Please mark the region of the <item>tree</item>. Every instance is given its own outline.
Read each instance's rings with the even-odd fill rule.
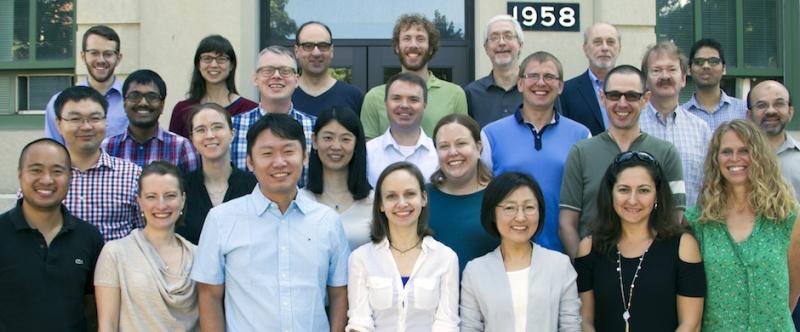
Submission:
[[[269,9],[269,35],[271,40],[289,39],[297,30],[297,23],[291,18],[289,16],[285,9],[288,0],[270,0]]]
[[[441,40],[464,39],[464,35],[462,29],[457,29],[452,21],[448,23],[446,16],[440,13],[439,10],[434,10],[434,24],[439,31]]]

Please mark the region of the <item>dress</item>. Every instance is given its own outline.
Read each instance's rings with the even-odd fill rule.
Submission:
[[[634,287],[633,298],[630,308],[630,331],[675,331],[678,325],[677,304],[676,295],[691,297],[703,297],[705,293],[703,263],[689,263],[681,261],[679,257],[679,250],[681,234],[670,238],[654,241],[645,256]],[[609,256],[593,249],[587,256],[575,258],[575,266],[578,273],[578,292],[594,291],[595,304],[594,325],[597,331],[625,331],[625,325],[622,316],[624,312],[617,269],[616,255]],[[625,296],[628,297],[630,284],[639,261],[639,257],[630,258],[622,257],[623,281]]]
[[[795,331],[788,306],[789,280],[787,264],[787,252],[797,212],[793,212],[786,220],[776,223],[759,214],[756,218],[755,224],[749,237],[739,243],[735,243],[729,234],[726,224],[719,222],[699,223],[700,208],[692,207],[684,213],[687,221],[695,233],[705,264],[708,292],[706,300],[702,327],[702,331]]]

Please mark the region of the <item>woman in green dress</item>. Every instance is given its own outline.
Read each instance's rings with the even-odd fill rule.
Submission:
[[[789,186],[781,176],[779,164],[760,129],[749,120],[735,120],[721,125],[713,135],[704,165],[705,177],[698,205],[686,210],[686,219],[692,228],[699,243],[704,262],[707,282],[707,294],[702,331],[794,331],[790,310],[796,305],[800,278],[800,227],[795,227],[798,223],[798,205]]]

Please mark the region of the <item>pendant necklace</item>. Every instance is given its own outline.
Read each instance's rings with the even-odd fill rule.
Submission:
[[[419,240],[419,241],[412,246],[404,250],[401,250],[396,247],[389,241],[390,247],[394,250],[398,252],[401,256],[405,256],[405,254],[418,246],[422,241],[422,239]]]
[[[639,257],[639,261],[630,285],[629,290],[629,294],[626,300],[623,283],[621,259],[621,254],[618,247],[617,254],[617,270],[619,277],[620,290],[621,294],[622,302],[624,310],[622,317],[625,322],[625,331],[628,332],[630,331],[629,322],[630,317],[631,319],[630,310],[635,282],[641,269],[644,258],[650,247],[653,241],[654,240],[650,240],[642,255]]]

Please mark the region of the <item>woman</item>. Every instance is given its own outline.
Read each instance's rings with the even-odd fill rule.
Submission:
[[[461,294],[461,305],[462,331],[580,331],[579,301],[576,286],[576,274],[567,255],[539,246],[531,241],[543,229],[545,217],[543,193],[537,182],[531,177],[522,173],[510,172],[494,178],[486,189],[481,206],[481,222],[487,234],[500,239],[500,245],[493,251],[468,263],[464,271]]]
[[[133,230],[129,236],[106,243],[98,259],[94,279],[99,331],[199,331],[197,295],[194,282],[189,278],[195,246],[174,232],[175,225],[180,219],[186,201],[179,168],[165,161],[156,161],[144,167],[139,179],[139,195],[138,200],[145,222],[145,228]]]
[[[582,304],[582,325],[584,331],[696,331],[699,327],[703,309],[704,283],[703,265],[696,240],[689,233],[683,233],[678,224],[669,183],[657,161],[647,152],[629,151],[618,155],[606,171],[598,191],[598,219],[589,236],[581,240],[575,264],[578,275],[578,287]]]
[[[188,124],[191,129],[190,138],[202,161],[200,168],[186,175],[184,179],[186,186],[187,201],[191,207],[187,211],[184,223],[177,228],[176,232],[194,244],[198,243],[206,216],[211,208],[229,200],[243,196],[252,192],[257,182],[253,174],[241,170],[233,166],[229,150],[234,133],[231,127],[231,117],[225,109],[215,103],[206,103],[192,107],[188,117]]]
[[[302,193],[315,200],[334,209],[340,216],[350,248],[354,250],[369,241],[372,210],[373,195],[366,176],[366,141],[359,118],[352,110],[345,108],[331,108],[321,112],[315,124],[312,139],[312,147],[309,160],[308,183]]]
[[[705,177],[698,206],[689,208],[685,215],[696,236],[705,262],[708,292],[702,327],[704,331],[731,331],[736,330],[759,331],[794,331],[789,309],[797,299],[800,232],[798,226],[798,207],[791,190],[782,177],[777,159],[759,128],[748,120],[735,120],[721,125],[713,135],[704,165]]]
[[[232,116],[251,110],[258,107],[257,103],[239,96],[235,85],[235,74],[237,63],[236,55],[232,46],[227,39],[219,35],[211,35],[201,40],[196,50],[194,58],[194,67],[187,99],[179,102],[173,108],[169,129],[173,133],[189,138],[191,128],[187,125],[188,114],[192,106],[203,103],[215,103],[225,107],[228,113]]]
[[[491,172],[480,160],[481,146],[479,125],[471,117],[461,114],[451,114],[440,119],[433,132],[433,143],[436,148],[440,167],[433,174],[427,187],[431,225],[438,240],[455,251],[459,258],[459,270],[462,271],[467,262],[490,251],[498,245],[497,240],[485,234],[480,222],[480,206],[486,187],[491,179]]]
[[[456,254],[450,249],[432,238],[428,226],[427,197],[421,172],[412,163],[398,162],[388,166],[379,177],[377,183],[371,232],[372,242],[358,248],[351,255],[349,261],[349,280],[348,284],[349,320],[346,331],[458,331],[458,264]]]

